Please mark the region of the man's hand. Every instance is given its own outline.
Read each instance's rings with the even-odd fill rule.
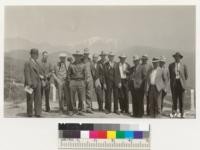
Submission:
[[[107,88],[107,87],[105,83],[103,84],[105,91]]]
[[[122,84],[120,83],[118,83],[118,88],[121,88]]]

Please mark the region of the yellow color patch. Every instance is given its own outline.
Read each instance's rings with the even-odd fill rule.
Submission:
[[[116,131],[107,131],[107,139],[115,139],[116,137]]]

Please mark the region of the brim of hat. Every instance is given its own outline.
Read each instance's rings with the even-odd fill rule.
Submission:
[[[166,62],[166,60],[160,60],[160,62]]]
[[[183,56],[181,55],[174,54],[173,57],[180,56],[178,57],[183,58]]]
[[[119,58],[128,58],[125,56],[119,56]]]
[[[158,60],[156,61],[152,61],[152,63],[161,62]]]
[[[116,56],[114,55],[107,55],[110,56]]]
[[[73,54],[73,56],[82,56],[82,54]]]
[[[132,61],[137,61],[141,59],[135,59]]]
[[[148,57],[143,57],[140,59],[148,59]]]
[[[58,56],[61,58],[66,58],[66,56]]]

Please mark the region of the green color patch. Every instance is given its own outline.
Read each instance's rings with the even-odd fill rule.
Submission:
[[[116,131],[116,137],[117,139],[121,139],[125,138],[125,132],[123,131]]]

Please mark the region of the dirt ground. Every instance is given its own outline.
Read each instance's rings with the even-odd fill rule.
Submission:
[[[123,114],[118,115],[113,113],[109,114],[105,114],[104,112],[98,112],[97,110],[98,106],[96,101],[93,102],[93,106],[94,110],[93,114],[90,114],[86,113],[83,115],[78,115],[68,116],[67,114],[61,113],[59,112],[58,101],[55,102],[51,101],[50,101],[51,110],[50,112],[46,112],[44,111],[45,109],[44,102],[43,104],[43,108],[42,117],[47,118],[131,118],[129,119],[133,118],[133,117]],[[26,104],[25,100],[21,101],[5,101],[4,106],[4,116],[8,118],[16,118],[16,117],[20,118],[27,117],[26,112]],[[171,102],[170,97],[166,97],[166,98],[164,101],[164,106],[162,114],[160,118],[170,118],[169,115],[171,112],[172,103]],[[185,114],[185,118],[189,119],[196,118],[195,113],[194,111],[190,111],[190,107],[186,105]],[[131,113],[132,111],[132,104],[129,104],[129,109]],[[145,114],[143,118],[150,118],[147,116]],[[146,104],[145,107],[146,109]]]

